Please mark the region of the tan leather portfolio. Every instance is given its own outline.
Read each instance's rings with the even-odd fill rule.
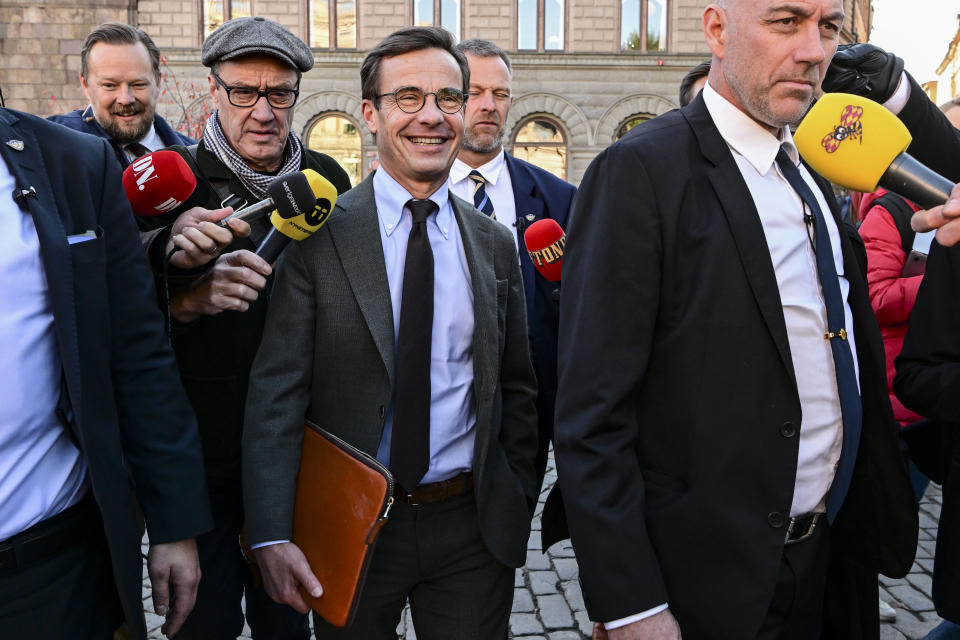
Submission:
[[[293,528],[293,541],[303,552],[323,588],[323,596],[314,599],[302,591],[305,601],[330,624],[340,627],[349,626],[353,620],[378,533],[387,520],[389,510],[393,502],[393,479],[388,470],[375,459],[308,421],[305,428],[297,487]]]

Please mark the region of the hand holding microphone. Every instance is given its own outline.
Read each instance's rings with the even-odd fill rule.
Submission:
[[[172,225],[170,236],[164,252],[169,255],[174,249],[182,249],[171,255],[170,264],[181,269],[189,269],[201,266],[216,258],[223,249],[232,243],[234,237],[247,237],[250,233],[250,225],[241,219],[230,219],[226,228],[216,223],[233,214],[233,209],[229,207],[211,210],[200,207],[194,207],[181,214]]]
[[[830,93],[820,98],[803,119],[794,136],[794,140],[801,155],[810,166],[832,182],[853,190],[869,193],[881,186],[900,195],[929,210],[914,214],[912,225],[917,232],[938,229],[936,236],[940,245],[949,246],[960,240],[960,191],[954,183],[923,165],[906,152],[912,140],[910,133],[898,118],[878,103],[852,94]]]

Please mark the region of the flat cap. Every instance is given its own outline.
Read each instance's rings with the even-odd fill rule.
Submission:
[[[280,24],[261,16],[235,18],[224,23],[203,41],[201,53],[201,63],[209,68],[219,61],[229,60],[246,55],[261,54],[278,58],[301,72],[309,71],[313,67],[314,57],[308,46]]]

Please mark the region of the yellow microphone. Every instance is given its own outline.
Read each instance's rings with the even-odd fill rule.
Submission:
[[[269,216],[272,227],[255,252],[268,262],[274,262],[279,256],[282,250],[291,240],[299,242],[310,236],[326,222],[330,215],[338,195],[336,188],[324,177],[312,169],[306,169],[280,176],[268,185],[267,192],[276,207]]]
[[[801,156],[812,168],[830,181],[852,190],[870,193],[880,186],[897,193],[925,208],[942,204],[947,201],[954,183],[934,172],[905,152],[913,139],[906,127],[894,114],[878,103],[856,95],[840,93],[829,93],[823,95],[810,110],[797,128],[794,139]]]

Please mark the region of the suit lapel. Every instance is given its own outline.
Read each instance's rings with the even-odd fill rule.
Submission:
[[[349,192],[335,206],[342,210],[341,215],[331,220],[329,229],[341,263],[355,298],[381,356],[392,386],[394,382],[394,324],[390,293],[378,224],[378,219],[371,175]]]
[[[27,197],[24,202],[33,219],[38,236],[41,255],[49,290],[60,354],[72,406],[80,408],[80,368],[72,266],[66,228],[73,228],[67,211],[59,211],[40,151],[41,147],[30,127],[22,125],[11,112],[0,109],[0,153],[14,178],[18,188],[34,188],[37,197]],[[16,151],[7,141],[22,141],[22,150]],[[65,222],[62,218],[63,214],[68,216]],[[11,197],[1,193],[0,197]]]
[[[682,112],[698,139],[703,156],[713,165],[706,172],[717,195],[717,201],[727,220],[749,283],[755,299],[791,380],[796,383],[779,290],[764,231],[752,197],[729,149],[713,123],[702,97],[698,98]]]
[[[519,256],[527,305],[528,317],[534,313],[533,304],[535,285],[535,269],[525,249],[525,241],[521,230],[544,217],[544,201],[534,196],[536,184],[526,169],[517,163],[513,157],[508,154],[504,157],[510,174],[514,194],[517,224],[515,231],[518,238]]]
[[[455,218],[459,228],[472,285],[475,322],[473,341],[474,379],[474,391],[478,401],[486,396],[493,387],[491,371],[495,371],[494,363],[498,342],[496,315],[496,276],[493,264],[493,238],[486,226],[478,224],[482,219],[473,210],[471,205],[451,194],[450,199]]]

